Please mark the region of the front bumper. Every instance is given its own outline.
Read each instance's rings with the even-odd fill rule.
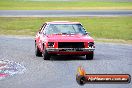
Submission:
[[[49,52],[87,52],[94,51],[96,49],[94,48],[90,48],[92,47],[88,48],[47,48],[45,49]]]

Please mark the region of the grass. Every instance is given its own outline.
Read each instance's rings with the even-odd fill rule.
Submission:
[[[68,2],[60,1],[37,1],[39,2],[35,1],[18,1],[12,0],[14,1],[10,0],[0,0],[0,10],[73,10],[77,9],[78,10],[87,10],[92,9],[90,10],[97,9],[110,9],[115,10],[124,9],[128,9],[126,10],[132,9],[132,2],[95,2],[79,1],[74,2],[72,1]]]
[[[0,17],[0,34],[9,35],[30,35],[34,36],[44,22],[49,21],[54,21],[58,20],[63,21],[78,21],[82,23],[88,32],[90,32],[92,37],[97,38],[107,39],[126,40],[132,40],[132,24],[131,26],[132,21],[132,17],[50,17],[52,18],[46,17],[42,18],[32,17],[13,17],[15,18],[7,17]]]

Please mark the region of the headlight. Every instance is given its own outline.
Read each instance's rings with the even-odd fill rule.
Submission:
[[[49,48],[54,47],[54,42],[48,42],[48,47],[51,47]]]
[[[90,42],[89,41],[88,46],[92,48],[93,46],[94,48],[94,42]]]

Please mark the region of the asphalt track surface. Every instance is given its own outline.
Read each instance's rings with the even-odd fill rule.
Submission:
[[[132,10],[0,10],[0,17],[61,17],[76,16],[132,16]]]
[[[29,37],[14,37],[0,36],[0,59],[10,60],[13,61],[17,62],[26,67],[26,71],[22,74],[18,74],[14,76],[5,78],[6,79],[0,80],[0,88],[132,88],[132,83],[126,84],[86,84],[82,87],[76,83],[76,77],[77,67],[81,65],[85,68],[86,72],[90,74],[123,74],[128,74],[132,75],[132,45],[123,44],[103,43],[96,43],[96,48],[95,53],[94,60],[85,60],[85,57],[73,56],[58,56],[54,57],[53,56],[51,60],[45,60],[44,61],[42,57],[36,57],[34,53],[34,39]]]

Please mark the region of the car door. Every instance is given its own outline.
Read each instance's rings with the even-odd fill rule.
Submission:
[[[46,28],[46,22],[41,28],[41,29],[38,35],[39,35],[38,40],[38,46],[42,52],[43,49],[43,43],[44,35],[44,31],[43,33],[45,26]]]

